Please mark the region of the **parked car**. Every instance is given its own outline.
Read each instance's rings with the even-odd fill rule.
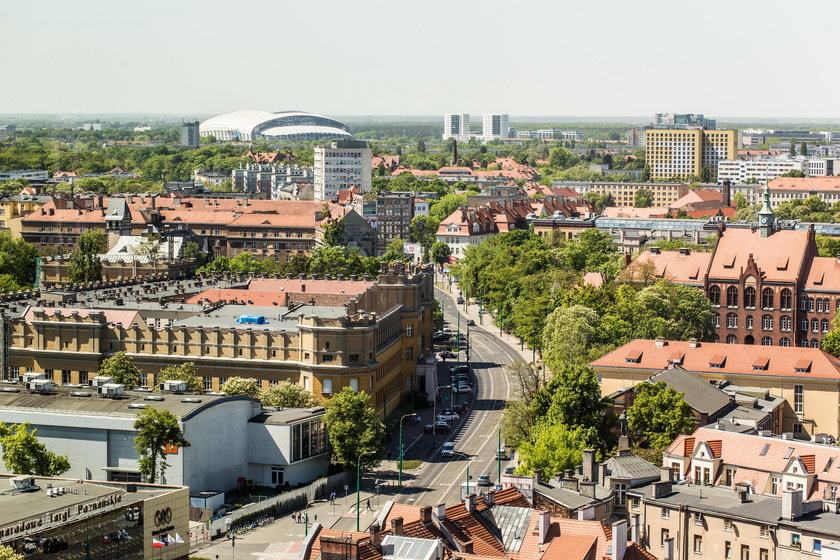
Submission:
[[[436,433],[440,433],[447,434],[451,432],[451,428],[449,426],[446,422],[437,422],[434,424],[429,424],[424,427],[424,433],[431,434]]]
[[[441,351],[438,355],[439,359],[453,359],[457,358],[457,354],[453,352],[446,350],[445,351]]]
[[[456,405],[453,407],[455,412],[459,414],[459,415],[463,415],[467,413],[469,409],[469,407],[467,403],[463,403],[463,404]]]
[[[504,460],[507,460],[508,456],[507,451],[506,449],[501,449],[497,450],[497,458]]]
[[[442,422],[455,421],[459,420],[459,416],[455,412],[451,411],[445,411],[437,415],[436,419],[438,422]]]
[[[515,467],[510,466],[505,468],[504,473],[510,475],[510,474],[514,474],[515,470]]]
[[[477,485],[482,486],[493,486],[493,483],[491,479],[489,474],[482,474],[484,475],[480,475],[478,480]]]
[[[472,389],[467,383],[462,383],[458,384],[456,392],[462,394],[469,393],[473,390]]]
[[[441,451],[441,456],[454,456],[455,452],[454,451],[454,442],[448,441],[443,444]]]
[[[468,374],[469,372],[469,367],[465,365],[461,365],[461,366],[450,367],[450,375],[464,374]]]
[[[467,322],[467,325],[470,326],[476,326],[476,324],[474,320],[473,319],[469,319]]]
[[[457,374],[455,377],[455,382],[459,384],[463,382],[464,383],[471,384],[469,378],[466,374]]]

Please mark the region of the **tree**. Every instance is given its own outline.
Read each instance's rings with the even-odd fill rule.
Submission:
[[[8,546],[4,545],[0,545],[0,560],[24,560],[24,555],[18,553]]]
[[[551,150],[549,156],[549,166],[562,170],[576,166],[580,160],[571,150],[563,147],[556,147]]]
[[[550,370],[556,373],[561,371],[566,364],[573,363],[586,363],[602,355],[603,351],[600,347],[602,334],[601,319],[597,312],[590,308],[582,305],[575,305],[567,307],[559,307],[550,313],[545,322],[542,345],[543,357]]]
[[[797,178],[801,178],[805,177],[805,176],[804,172],[800,170],[795,169],[787,172],[786,172],[780,176],[782,177]]]
[[[323,211],[326,216],[326,219],[321,226],[324,233],[323,241],[328,247],[343,245],[342,240],[344,236],[345,232],[346,223],[344,218],[334,219],[331,214],[329,205],[326,201],[323,206]]]
[[[628,428],[631,434],[636,437],[638,441],[645,441],[650,448],[662,448],[670,444],[678,435],[690,433],[696,422],[691,409],[684,399],[684,395],[667,386],[665,382],[661,381],[654,384],[645,382],[635,386],[636,397],[632,406],[627,410]]]
[[[608,193],[600,193],[593,191],[589,191],[584,196],[595,208],[597,212],[602,212],[607,207],[615,206],[614,205],[612,194]]]
[[[24,289],[24,286],[21,286],[11,274],[0,274],[0,293],[13,292],[18,291]]]
[[[609,402],[602,398],[597,374],[593,368],[579,364],[565,364],[553,370],[553,377],[534,397],[532,407],[537,418],[545,415],[552,423],[560,423],[571,426],[596,427],[600,425],[602,412],[609,406]]]
[[[431,245],[430,256],[433,263],[442,264],[449,262],[451,254],[451,248],[445,243],[437,241]]]
[[[700,180],[701,183],[710,183],[712,179],[712,175],[711,170],[708,166],[705,166],[701,169]]]
[[[24,287],[33,285],[35,281],[36,262],[38,258],[38,252],[34,247],[23,240],[13,238],[10,231],[0,231],[0,274],[11,276],[17,285]]]
[[[259,397],[265,406],[269,406],[283,408],[309,408],[317,405],[318,402],[314,395],[301,386],[290,381],[283,381],[279,383],[271,386],[266,390],[260,393]]]
[[[447,194],[436,201],[431,201],[430,204],[429,216],[430,216],[436,219],[440,222],[447,218],[460,207],[466,204],[466,195]]]
[[[84,282],[99,281],[102,276],[102,267],[99,255],[105,252],[107,248],[107,237],[104,231],[98,229],[80,234],[76,250],[72,253],[68,269],[69,277],[72,282]]]
[[[533,400],[543,386],[542,377],[533,365],[522,360],[516,360],[505,367],[506,374],[510,377],[513,388],[513,396],[507,401],[502,420],[502,428],[506,443],[517,448],[524,442],[531,438],[537,422]]]
[[[801,156],[807,156],[807,145],[805,141],[803,141],[800,146],[800,152],[799,152]]]
[[[167,449],[173,446],[181,447],[189,447],[190,443],[184,438],[176,416],[171,411],[149,407],[140,411],[133,427],[140,433],[135,438],[135,448],[140,456],[139,465],[139,470],[145,481],[154,483],[163,478],[168,465],[166,461]]]
[[[196,267],[200,267],[206,264],[208,256],[205,252],[202,251],[200,246],[195,241],[190,241],[184,245],[182,253],[184,260],[193,262]]]
[[[333,453],[334,462],[343,465],[347,471],[356,467],[360,454],[365,453],[361,460],[361,467],[367,469],[379,465],[384,432],[384,427],[370,403],[370,396],[364,392],[357,392],[346,386],[341,392],[334,394],[328,403],[324,419]]]
[[[650,166],[646,164],[643,168],[641,181],[645,182],[649,182],[651,179]]]
[[[796,149],[795,144],[792,139],[790,142],[789,156],[794,157],[796,156]]]
[[[8,471],[12,473],[39,476],[59,476],[70,469],[70,464],[67,457],[58,455],[47,449],[46,445],[40,442],[36,436],[37,429],[30,429],[30,424],[27,422],[9,427],[0,422],[0,444],[3,450],[3,460]]]
[[[731,202],[735,208],[739,209],[744,208],[748,206],[748,202],[746,196],[741,192],[737,192],[732,198]]]
[[[386,175],[386,168],[384,164],[384,161],[380,161],[377,167],[377,175],[381,177]]]
[[[413,242],[421,244],[426,250],[435,243],[437,231],[440,221],[433,217],[426,215],[417,215],[411,221],[409,227],[411,239]]]
[[[617,252],[611,234],[592,228],[582,232],[578,237],[568,241],[563,251],[566,263],[576,270],[581,271],[595,271],[610,260]]]
[[[394,237],[388,245],[380,260],[387,263],[392,262],[400,262],[405,260],[404,243],[401,239],[395,238]]]
[[[127,389],[132,389],[136,387],[143,372],[135,365],[130,357],[124,351],[120,351],[102,361],[98,374],[104,376],[112,377],[116,383],[124,384]]]
[[[221,387],[220,390],[228,395],[242,395],[250,397],[256,397],[259,393],[259,389],[257,380],[252,378],[237,377],[230,377]]]
[[[155,384],[158,389],[165,381],[174,380],[178,380],[186,382],[186,387],[188,391],[199,392],[203,392],[204,387],[202,378],[198,376],[197,368],[194,362],[188,362],[180,365],[171,365],[161,370],[155,375]]]
[[[645,189],[638,189],[634,196],[634,208],[647,208],[652,206],[653,198],[653,194],[651,190]]]
[[[821,343],[822,350],[837,357],[840,357],[840,329],[837,328],[839,319],[835,318],[832,323],[832,329],[823,336]]]
[[[520,466],[516,471],[522,474],[531,473],[538,468],[547,473],[561,472],[581,464],[583,450],[594,446],[598,439],[597,432],[594,428],[586,428],[581,426],[571,427],[561,423],[540,423],[534,431],[531,439],[523,443],[519,449]]]

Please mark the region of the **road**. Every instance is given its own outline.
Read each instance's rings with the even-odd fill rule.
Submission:
[[[469,330],[470,362],[475,372],[475,397],[467,416],[461,419],[453,433],[446,436],[441,435],[434,437],[438,444],[445,440],[454,441],[457,456],[448,458],[439,456],[439,444],[433,455],[425,458],[425,463],[393,498],[400,503],[434,504],[443,502],[452,503],[460,499],[460,487],[466,480],[467,468],[474,484],[480,474],[490,474],[492,482],[498,482],[498,468],[496,457],[498,442],[498,431],[505,403],[512,390],[504,367],[521,357],[515,349],[481,326],[471,326]],[[454,298],[444,291],[436,290],[436,295],[444,304],[445,318],[454,330],[458,324],[457,313],[461,313],[461,332],[466,331],[467,317],[457,307]],[[424,435],[406,443],[407,446],[426,445],[434,436]],[[449,384],[448,378],[444,372],[440,384]],[[510,461],[502,461],[502,471],[509,465]],[[466,359],[462,351],[461,360]]]

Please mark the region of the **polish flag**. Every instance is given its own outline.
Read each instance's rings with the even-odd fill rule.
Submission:
[[[153,538],[153,548],[162,548],[166,546],[164,542],[160,540],[156,539]]]

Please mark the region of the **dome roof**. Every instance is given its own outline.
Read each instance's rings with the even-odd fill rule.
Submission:
[[[250,110],[246,111],[236,111],[211,117],[200,124],[200,136],[214,136],[220,140],[236,140],[249,141],[262,137],[296,139],[329,139],[351,136],[347,126],[339,121],[315,114],[297,111],[270,112]]]

